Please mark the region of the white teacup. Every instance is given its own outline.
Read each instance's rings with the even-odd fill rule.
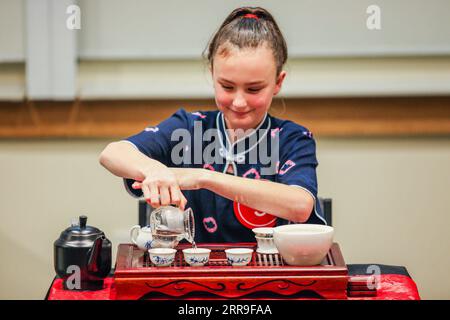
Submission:
[[[150,257],[151,262],[156,266],[161,267],[165,266],[169,266],[174,262],[175,258],[176,249],[170,248],[153,248],[148,250]]]
[[[255,237],[257,241],[258,246],[257,251],[258,253],[262,253],[273,254],[278,253],[278,251],[275,245],[273,237],[273,228],[265,227],[261,228],[255,228],[251,230],[255,233]]]
[[[274,240],[273,238],[269,238],[255,237],[258,245],[257,252],[262,253],[273,254],[278,253],[278,251],[275,245]]]
[[[209,257],[211,250],[206,248],[185,248],[187,249],[183,249],[184,260],[191,266],[202,266],[208,262],[209,261]]]
[[[258,228],[253,228],[252,230],[254,233],[256,237],[265,238],[273,238],[273,228],[269,227],[260,227]]]
[[[244,266],[248,264],[251,261],[252,257],[253,250],[248,248],[232,248],[230,249],[226,249],[225,251],[227,259],[227,260],[231,265],[236,266]]]

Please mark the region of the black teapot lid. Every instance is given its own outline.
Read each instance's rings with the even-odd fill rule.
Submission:
[[[105,234],[100,230],[92,226],[87,226],[87,216],[83,215],[79,217],[79,223],[72,226],[68,228],[61,233],[60,239],[64,241],[89,240],[95,240],[99,236]]]

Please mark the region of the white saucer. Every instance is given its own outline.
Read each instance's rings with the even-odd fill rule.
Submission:
[[[256,252],[262,254],[278,254],[279,252],[276,248],[265,250],[258,248],[257,248]]]

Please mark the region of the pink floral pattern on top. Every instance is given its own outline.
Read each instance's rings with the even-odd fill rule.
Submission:
[[[253,168],[249,169],[247,172],[246,171],[243,175],[244,178],[250,175],[254,175],[254,179],[260,179],[260,175],[258,171],[256,170],[258,169]]]
[[[209,233],[214,233],[216,230],[217,232],[218,226],[216,220],[212,217],[207,217],[203,219],[203,225],[205,228]]]
[[[203,113],[197,112],[193,112],[190,114],[200,117],[202,119],[204,119],[208,116],[201,114]]]
[[[280,169],[279,171],[279,175],[283,175],[290,170],[290,169],[296,165],[292,160],[287,160]]]
[[[280,132],[284,129],[282,127],[281,129],[278,127],[274,129],[271,129],[271,136],[273,139],[276,135],[276,133]]]
[[[148,127],[144,129],[144,131],[149,132],[154,132],[154,133],[159,131],[159,128],[157,127]]]
[[[204,164],[203,167],[204,169],[208,169],[212,171],[215,171],[214,167],[210,164]]]

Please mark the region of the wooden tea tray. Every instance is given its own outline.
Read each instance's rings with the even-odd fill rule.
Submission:
[[[338,244],[334,243],[327,255],[320,265],[309,267],[292,266],[286,265],[278,254],[262,255],[254,252],[251,262],[246,266],[232,266],[228,264],[224,250],[235,247],[243,247],[256,249],[256,243],[234,243],[230,244],[199,244],[198,247],[208,248],[212,250],[208,264],[202,267],[192,267],[186,264],[183,258],[182,250],[190,245],[179,245],[174,263],[168,267],[156,267],[152,265],[147,253],[130,244],[120,244],[118,249],[115,273],[115,283],[117,295],[117,299],[147,299],[151,298],[176,299],[186,298],[191,299],[237,298],[290,299],[313,298],[324,299],[345,299],[354,291],[356,295],[373,295],[374,292],[365,286],[366,278],[358,277],[349,282],[348,271]]]

